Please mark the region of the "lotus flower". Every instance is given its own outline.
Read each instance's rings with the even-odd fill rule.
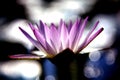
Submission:
[[[72,50],[75,54],[80,52],[82,50],[93,40],[103,31],[103,28],[102,27],[95,32],[94,32],[99,22],[98,20],[87,35],[83,42],[80,44],[79,44],[81,40],[81,38],[83,35],[84,29],[87,24],[88,18],[87,16],[84,20],[80,19],[77,19],[73,24],[71,20],[67,26],[66,23],[61,19],[60,23],[57,27],[53,22],[49,27],[45,22],[44,24],[41,20],[40,23],[40,25],[37,25],[37,27],[30,23],[29,25],[31,29],[32,30],[35,37],[35,39],[28,34],[30,33],[28,33],[20,27],[19,28],[22,32],[33,44],[33,45],[41,51],[47,54],[48,55],[54,56],[58,54],[63,51],[63,50],[68,49]],[[18,56],[10,56],[13,58],[20,57]]]

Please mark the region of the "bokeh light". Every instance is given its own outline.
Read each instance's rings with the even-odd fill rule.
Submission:
[[[0,73],[8,77],[15,78],[22,77],[26,79],[29,79],[37,77],[41,75],[42,71],[41,65],[37,62],[32,60],[14,60],[12,61],[12,60],[7,62],[1,63],[0,64]]]

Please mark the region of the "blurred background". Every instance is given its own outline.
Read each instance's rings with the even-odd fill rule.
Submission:
[[[120,27],[120,0],[0,0],[0,80],[59,80],[59,76],[62,74],[58,74],[57,71],[56,67],[48,60],[44,59],[45,60],[12,60],[8,57],[9,55],[18,54],[29,54],[36,49],[28,39],[22,34],[18,28],[19,26],[23,28],[23,29],[27,29],[28,32],[32,34],[30,31],[27,23],[30,22],[35,23],[39,23],[39,19],[48,24],[52,23],[53,21],[56,25],[59,23],[60,19],[62,19],[66,21],[66,23],[70,20],[74,21],[77,18],[83,18],[83,19],[87,16],[89,16],[88,23],[89,26],[86,27],[85,31],[87,31],[94,25],[96,21],[100,21],[98,28],[100,27],[104,27],[104,31],[84,50],[80,53],[83,53],[79,55],[76,58],[76,62],[72,64],[71,65],[71,71],[67,74],[71,74],[71,76],[72,80],[120,80],[119,76],[120,72],[120,42],[119,44],[120,36],[120,31],[119,33]],[[63,80],[65,80],[64,79],[66,75],[62,75]],[[63,72],[64,74],[64,69]]]

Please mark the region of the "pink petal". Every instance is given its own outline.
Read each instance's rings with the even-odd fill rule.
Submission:
[[[59,51],[61,46],[60,35],[60,34],[57,29],[55,25],[54,27],[54,24],[51,24],[50,31],[51,36],[49,37],[51,37],[51,41],[52,41],[54,45],[56,50],[57,50],[58,53]]]
[[[31,54],[17,54],[15,55],[8,56],[13,59],[40,59],[42,56],[43,55],[39,56]]]
[[[68,48],[69,47],[68,38],[68,30],[64,22],[63,22],[61,26],[61,33],[60,31],[61,35],[60,33],[60,38],[62,45],[62,49]]]
[[[45,38],[47,42],[51,47],[52,45],[51,44],[50,35],[51,37],[50,28],[46,25],[44,26],[45,34]]]

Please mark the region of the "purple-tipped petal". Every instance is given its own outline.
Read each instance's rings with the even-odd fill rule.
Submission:
[[[58,27],[58,31],[61,35],[61,30],[62,26],[63,26],[67,27],[66,23],[61,19],[60,23]]]
[[[72,49],[73,49],[74,41],[75,38],[77,34],[78,26],[78,21],[80,20],[76,20],[74,24],[73,24],[69,34],[69,48]]]
[[[82,50],[82,46],[83,48],[90,36],[96,28],[99,22],[98,20],[94,26],[93,26],[91,30],[88,34],[83,42],[79,47],[78,45],[79,50],[81,48]]]
[[[35,29],[35,28],[32,23],[29,23],[30,28],[33,30]]]
[[[35,45],[37,44],[37,41],[34,39],[25,31],[20,27],[19,28],[24,35]]]
[[[33,31],[36,38],[46,49],[46,42],[44,37],[38,30],[34,29]]]
[[[40,25],[38,26],[39,32],[41,32],[42,35],[45,36],[45,32],[44,28],[45,24],[40,20]]]
[[[85,45],[81,48],[82,47],[78,48],[77,53],[78,53],[82,50],[92,41],[105,29],[103,28],[101,28],[91,36],[87,41]]]
[[[85,45],[86,46],[99,35],[104,29],[105,28],[101,28],[91,36],[87,41]]]
[[[32,44],[40,50],[46,53],[47,53],[45,49],[39,42],[35,40],[25,31],[20,27],[19,28],[22,32],[32,43]]]
[[[81,23],[81,20],[79,20],[79,26],[78,27],[80,27],[77,29],[77,33],[75,38],[75,41],[74,42],[76,42],[74,43],[74,49],[73,50],[76,51],[76,49],[78,48],[79,45],[78,44],[82,36],[85,27],[87,23],[88,17],[85,18],[84,21]],[[81,24],[81,25],[80,25]]]
[[[73,24],[71,20],[70,21],[68,25],[68,31],[69,33],[71,29]]]

